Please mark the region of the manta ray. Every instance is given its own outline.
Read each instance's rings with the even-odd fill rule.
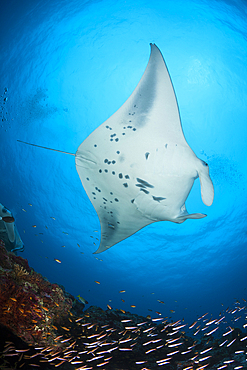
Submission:
[[[99,217],[101,228],[101,239],[99,247],[94,253],[100,253],[127,238],[149,224],[160,221],[168,221],[176,223],[182,223],[188,219],[200,219],[207,215],[199,213],[189,214],[186,209],[185,202],[196,178],[200,179],[202,201],[208,206],[212,204],[214,196],[214,189],[209,174],[208,164],[198,158],[187,143],[183,133],[177,101],[171,79],[164,59],[158,47],[151,43],[151,52],[149,61],[142,77],[136,88],[127,100],[116,112],[89,135],[82,143],[75,154],[76,168],[84,188]]]

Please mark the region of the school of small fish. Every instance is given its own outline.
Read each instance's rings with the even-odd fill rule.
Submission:
[[[146,318],[141,322],[142,317],[128,313],[122,310],[114,310],[108,305],[109,311],[105,311],[109,315],[108,325],[101,317],[94,314],[92,308],[85,311],[82,317],[75,317],[70,311],[69,325],[58,328],[65,333],[54,338],[54,345],[44,347],[16,348],[13,342],[6,341],[0,357],[6,363],[12,359],[15,363],[15,369],[29,369],[33,367],[41,367],[45,363],[55,367],[59,367],[68,363],[74,366],[74,370],[105,369],[112,369],[116,370],[131,369],[150,370],[158,368],[189,370],[215,369],[241,369],[246,368],[247,322],[247,306],[241,306],[240,302],[236,302],[234,308],[228,308],[216,318],[206,313],[189,325],[180,320],[172,323],[162,317]],[[241,323],[240,328],[236,328],[236,323]]]
[[[111,324],[102,322],[87,310],[82,317],[78,318],[71,314],[70,325],[59,327],[65,334],[56,336],[54,345],[44,347],[16,348],[13,342],[6,341],[4,348],[0,355],[0,360],[7,364],[10,359],[14,358],[15,369],[42,367],[43,363],[63,368],[63,364],[73,365],[75,370],[104,369],[132,369],[149,370],[160,368],[186,370],[201,370],[206,368],[215,370],[228,369],[238,370],[247,367],[247,307],[236,301],[233,309],[227,309],[216,318],[206,313],[190,324],[186,324],[181,320],[174,322],[168,322],[168,318],[156,317],[149,315],[144,319],[121,310],[115,310],[108,304],[108,311],[114,314],[114,319],[110,320]],[[78,294],[78,299],[85,304],[89,303]],[[54,261],[60,264],[61,260],[54,257]],[[161,316],[160,312],[156,311],[157,316]],[[101,285],[99,281],[95,280],[96,284]],[[164,301],[156,300],[163,305]],[[131,308],[136,308],[136,305],[130,305]],[[69,235],[64,230],[62,234]],[[125,289],[118,292],[125,293]],[[131,367],[126,367],[128,362]],[[33,229],[38,226],[32,225]],[[48,308],[42,307],[49,312]],[[169,312],[175,313],[174,309]],[[54,216],[50,218],[56,220]],[[80,249],[80,244],[76,244]],[[239,324],[239,329],[235,327]],[[8,369],[7,365],[3,369]]]

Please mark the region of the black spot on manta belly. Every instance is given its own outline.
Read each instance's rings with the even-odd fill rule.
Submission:
[[[125,183],[122,185],[127,188],[129,186],[127,185],[129,184]]]
[[[162,200],[167,199],[163,197],[158,197],[152,196],[154,201],[160,202]]]
[[[154,188],[154,186],[150,184],[146,181],[139,178],[136,179],[136,180],[145,187]]]
[[[127,179],[130,179],[129,175],[125,175],[126,180]]]
[[[149,194],[149,191],[143,188],[141,188],[140,191],[142,191],[146,194]]]
[[[119,178],[122,179],[123,178],[123,174],[121,173],[119,173]]]
[[[147,160],[150,153],[148,152],[146,152],[145,155],[146,160]]]

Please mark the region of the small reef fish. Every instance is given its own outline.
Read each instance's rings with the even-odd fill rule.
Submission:
[[[56,260],[56,262],[61,264],[61,261],[58,259],[54,259],[55,262]]]
[[[100,282],[99,281],[95,281],[95,283],[100,284]]]
[[[80,302],[84,304],[88,304],[88,300],[87,302],[84,298],[79,295],[77,297]]]

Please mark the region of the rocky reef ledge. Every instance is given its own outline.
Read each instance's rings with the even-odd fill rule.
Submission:
[[[246,324],[246,307],[237,302],[233,308],[225,310],[217,319],[207,314],[195,319],[194,323],[188,325],[181,320],[172,323],[161,317],[144,317],[121,310],[114,310],[110,307],[106,310],[93,306],[84,311],[84,304],[78,301],[61,286],[57,284],[53,284],[29,267],[27,260],[6,251],[4,247],[0,245],[0,370],[7,370],[21,369],[25,370],[36,369],[50,369],[58,367],[65,370],[70,369],[80,370],[95,369],[118,370],[149,370],[163,368],[170,370],[235,369],[246,369],[246,345],[247,341]]]

